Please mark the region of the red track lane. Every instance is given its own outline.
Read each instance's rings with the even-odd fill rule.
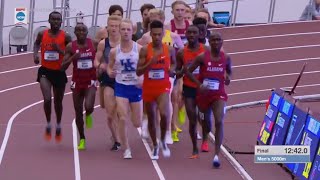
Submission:
[[[289,47],[297,46],[301,46],[317,44],[316,42],[320,41],[320,37],[319,33],[315,34],[304,35],[294,36],[288,36],[273,38],[253,39],[250,40],[234,41],[225,42],[224,45],[223,45],[227,52],[234,52],[249,51],[263,49]],[[243,44],[245,43],[246,45]]]
[[[1,57],[0,58],[0,65],[1,63],[0,71],[6,71],[15,69],[28,67],[32,66],[36,66],[33,62],[33,54],[31,53],[26,53],[26,54],[15,56],[11,56],[5,57],[7,56]]]
[[[19,178],[21,174],[28,179],[74,179],[74,173],[72,135],[71,123],[74,118],[74,113],[71,95],[67,95],[64,101],[65,107],[63,118],[64,126],[64,139],[61,145],[49,144],[43,141],[42,137],[44,125],[44,115],[41,104],[35,106],[20,114],[15,120],[0,169],[0,179],[12,179]],[[81,179],[104,178],[129,179],[159,179],[136,129],[128,122],[130,137],[130,142],[134,159],[127,161],[122,159],[122,152],[110,152],[110,133],[106,125],[103,109],[97,108],[94,114],[95,123],[92,130],[86,131],[88,150],[79,153],[81,172]],[[227,160],[221,155],[222,169],[218,170],[211,170],[211,164],[213,149],[213,144],[210,145],[211,153],[200,153],[200,159],[194,160],[188,160],[191,149],[191,142],[188,134],[187,121],[180,136],[180,142],[170,146],[172,154],[171,159],[165,159],[161,156],[158,163],[165,178],[170,179],[241,179],[239,175]],[[267,49],[276,47],[306,45],[318,38],[314,34],[303,36],[297,36],[237,41],[226,41],[225,46],[226,50],[231,53],[233,65],[238,65],[305,58],[310,57],[319,57],[319,47],[300,48],[238,54],[234,54],[235,51]],[[255,143],[260,124],[264,117],[264,106],[245,108],[231,111],[226,115],[225,126],[225,145],[237,151],[252,151]],[[280,24],[269,26],[257,26],[237,28],[225,28],[217,31],[224,30],[224,39],[308,32],[319,32],[319,22],[304,23]],[[0,94],[1,99],[11,97],[10,101],[1,102],[1,106],[5,106],[7,110],[0,117],[0,136],[3,140],[3,131],[10,116],[23,107],[42,99],[38,85],[26,87]],[[305,61],[247,67],[234,68],[235,75],[234,79],[298,72]],[[233,82],[227,89],[230,94],[234,93],[294,85],[297,75]],[[254,164],[252,155],[236,155],[235,157],[254,179],[290,179],[289,175],[276,165]],[[0,75],[1,90],[12,86],[34,82],[36,69],[26,70]],[[0,59],[1,71],[32,66],[32,55],[25,55],[14,58],[6,58]],[[229,96],[228,105],[266,99],[270,95],[270,91],[263,91],[254,93]],[[304,74],[299,85],[319,84],[314,77],[318,77],[319,73]],[[298,88],[296,95],[319,94],[320,86]],[[305,71],[314,71],[319,64],[316,60],[311,60]],[[49,177],[44,177],[46,171],[51,172],[63,172]],[[9,85],[3,85],[6,80],[16,82]],[[320,107],[318,103],[308,103],[307,105]],[[20,80],[16,76],[24,76]],[[19,62],[18,59],[27,59]],[[99,103],[97,98],[95,104]],[[30,92],[26,97],[26,92]],[[29,162],[33,162],[31,167]],[[18,177],[16,172],[20,172]]]
[[[312,22],[303,22],[291,23],[277,24],[269,25],[255,26],[251,26],[235,28],[221,28],[213,30],[221,33],[224,37],[224,39],[234,39],[251,37],[266,36],[284,34],[300,33],[311,32],[319,32],[320,30],[319,26],[320,22],[320,21],[316,21]]]
[[[247,64],[260,63],[274,61],[289,60],[296,59],[300,59],[312,57],[319,57],[319,52],[320,46],[318,47],[310,47],[306,48],[290,49],[279,50],[260,52],[256,52],[240,54],[231,54],[231,58],[233,63],[233,65],[240,65]]]

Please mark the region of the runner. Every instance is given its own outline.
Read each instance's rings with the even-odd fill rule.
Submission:
[[[41,67],[38,69],[37,80],[40,84],[41,91],[44,99],[44,110],[47,122],[47,125],[45,129],[45,139],[49,141],[51,138],[51,102],[52,96],[51,92],[53,88],[54,103],[54,107],[56,115],[57,121],[55,138],[58,143],[62,140],[61,125],[61,121],[63,109],[62,101],[64,96],[65,88],[67,81],[66,73],[64,71],[60,71],[62,61],[64,57],[64,53],[65,47],[71,41],[71,37],[62,30],[60,30],[62,21],[62,17],[60,13],[56,11],[54,11],[49,14],[50,29],[39,32],[35,41],[34,46],[33,55],[34,53],[34,63],[39,65],[39,57],[38,53],[41,47]]]
[[[130,19],[124,19],[120,25],[121,43],[115,48],[110,51],[110,55],[108,67],[108,73],[110,77],[115,77],[116,81],[115,86],[115,92],[117,107],[117,111],[119,118],[119,130],[121,142],[125,151],[124,150],[123,159],[132,159],[131,150],[128,142],[127,133],[127,129],[126,124],[128,120],[132,122],[135,128],[141,127],[141,123],[143,111],[142,95],[142,91],[141,87],[142,83],[141,77],[136,76],[136,72],[137,65],[139,58],[139,52],[142,47],[132,40],[133,30],[133,25]]]
[[[108,12],[110,16],[108,17],[113,16],[117,16],[121,18],[122,20],[123,16],[123,8],[119,5],[111,5],[108,11]],[[107,22],[107,26],[105,28],[101,28],[96,34],[95,39],[98,41],[105,39],[109,37],[109,30],[108,26],[109,26]]]
[[[178,34],[181,38],[184,44],[188,43],[185,35],[187,29],[190,24],[191,23],[187,20],[185,20],[185,17],[187,5],[184,1],[176,0],[178,1],[174,1],[171,6],[172,8],[172,13],[174,17],[170,22],[170,28],[171,32],[174,32]]]
[[[76,123],[80,138],[80,141],[78,147],[79,150],[84,150],[86,147],[86,140],[84,132],[83,110],[83,106],[85,106],[86,116],[86,127],[91,129],[93,120],[92,117],[92,113],[94,110],[95,97],[97,84],[96,70],[93,65],[96,51],[97,43],[87,37],[88,29],[86,25],[80,23],[75,26],[75,33],[77,40],[73,41],[66,46],[66,54],[63,61],[61,69],[65,71],[72,62],[73,66],[73,71],[71,85],[71,89],[73,93],[73,97],[74,107],[76,115]]]
[[[115,79],[108,76],[107,72],[107,68],[109,61],[109,53],[111,48],[115,47],[120,43],[120,39],[119,26],[121,22],[122,18],[118,16],[108,16],[108,32],[111,36],[99,42],[96,55],[94,64],[96,68],[97,68],[101,91],[100,98],[100,102],[106,110],[106,117],[108,125],[112,135],[113,146],[111,149],[113,152],[119,150],[120,146],[118,133],[117,126],[117,121],[116,106],[114,92],[114,87]]]
[[[216,139],[215,146],[215,153],[213,161],[213,167],[220,167],[219,155],[222,142],[223,138],[223,118],[224,120],[226,102],[228,98],[227,94],[226,94],[224,85],[229,85],[232,72],[231,67],[231,61],[230,56],[221,51],[221,49],[223,42],[222,38],[220,34],[215,32],[210,35],[209,40],[210,45],[211,49],[206,51],[197,57],[186,72],[190,79],[197,84],[198,90],[196,99],[198,107],[201,112],[203,117],[201,117],[205,124],[203,131],[204,131],[203,144],[208,142],[208,135],[211,130],[211,110],[214,116],[215,122],[215,135]],[[194,72],[200,65],[199,80],[190,72]]]
[[[176,103],[178,98],[176,97],[178,93],[177,92],[178,88],[173,88],[178,85],[174,78],[170,77],[169,79],[170,79],[171,86],[169,100],[170,98],[169,112],[170,118],[167,130],[168,130],[166,137],[166,142],[169,144],[173,144],[173,142],[177,142],[179,141],[178,136],[178,132],[176,131],[176,127],[174,123],[172,122],[175,122],[177,118],[173,119],[172,117],[177,117],[178,111],[178,103]],[[184,47],[183,43],[179,35],[164,28],[163,31],[164,36],[163,34],[162,42],[177,49],[182,48]],[[151,9],[149,12],[149,16],[150,22],[154,21],[155,20],[161,21],[163,24],[165,21],[165,14],[163,10],[157,9]],[[142,38],[137,42],[141,44],[141,45],[145,45],[151,42],[152,42],[150,31],[149,32],[144,34]],[[143,122],[143,128],[146,123]]]
[[[197,84],[193,82],[185,75],[183,78],[183,94],[186,110],[188,116],[189,122],[189,132],[192,142],[193,147],[192,156],[189,158],[195,159],[199,157],[199,153],[197,145],[197,111],[196,100]],[[180,49],[177,54],[177,78],[183,77],[184,70],[187,70],[188,66],[193,63],[193,61],[199,54],[203,53],[207,49],[204,45],[199,43],[199,31],[198,27],[194,25],[190,25],[187,30],[186,35],[188,42],[184,49]],[[197,79],[199,74],[199,69],[196,69],[193,74]]]
[[[148,29],[146,26],[147,22],[146,22],[148,18],[148,13],[150,9],[154,9],[156,7],[152,4],[143,4],[140,9],[140,11],[142,18],[142,22],[137,22],[134,26],[133,28],[134,32],[132,40],[136,41],[142,37],[144,33],[145,33],[149,30]]]
[[[175,50],[171,47],[163,43],[162,42],[164,27],[163,22],[156,20],[151,22],[150,26],[151,32],[152,42],[142,48],[140,52],[138,66],[136,71],[138,76],[144,74],[143,88],[143,99],[146,104],[146,109],[148,117],[148,123],[149,133],[153,143],[154,148],[153,150],[152,159],[158,159],[159,148],[156,136],[156,125],[157,105],[160,112],[160,118],[161,116],[160,124],[161,130],[160,147],[162,148],[163,156],[166,157],[170,157],[170,151],[165,140],[167,129],[169,125],[169,106],[170,102],[169,95],[171,85],[169,77],[175,77],[174,71],[176,67]]]

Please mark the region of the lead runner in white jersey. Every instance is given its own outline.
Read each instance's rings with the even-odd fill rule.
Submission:
[[[133,25],[131,21],[127,19],[123,19],[120,25],[120,30],[121,40],[120,45],[110,50],[108,69],[107,70],[110,77],[114,77],[116,81],[115,86],[115,92],[117,107],[117,111],[119,118],[119,129],[120,139],[125,151],[124,150],[123,158],[128,159],[132,158],[130,147],[128,141],[127,134],[126,121],[131,120],[135,128],[141,127],[141,124],[143,112],[142,91],[141,87],[143,80],[142,81],[143,76],[138,77],[136,74],[136,70],[139,57],[139,53],[141,48],[136,42],[132,41]]]

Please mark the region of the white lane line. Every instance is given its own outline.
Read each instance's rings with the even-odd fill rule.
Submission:
[[[278,48],[271,48],[263,49],[255,50],[245,51],[233,52],[227,53],[230,55],[244,54],[251,53],[260,52],[271,51],[282,50],[293,49],[304,48],[315,47],[319,47],[320,45],[320,44],[313,44],[315,45],[311,45],[295,46],[284,47]]]
[[[72,121],[72,128],[73,144],[74,159],[75,173],[75,180],[81,180],[81,172],[80,167],[79,152],[77,147],[78,145],[77,128],[75,120],[75,117]],[[100,105],[96,105],[95,107],[94,105],[94,109],[100,107]],[[85,111],[82,112],[85,113]]]
[[[248,91],[233,93],[228,94],[228,96],[232,96],[246,94],[255,93],[260,92],[271,91],[272,88],[268,88],[270,89],[264,89],[256,90]],[[310,87],[320,86],[320,84],[311,84],[307,85],[303,85],[297,86],[297,88],[301,88]],[[289,89],[293,87],[291,87],[283,87],[280,89]]]
[[[76,180],[80,180],[81,178],[80,167],[79,152],[77,148],[78,144],[77,129],[75,121],[75,119],[74,118],[72,123],[73,145],[74,155],[75,173],[75,178]],[[161,180],[165,180],[164,176],[161,170],[159,165],[156,160],[151,160],[152,162],[153,165],[160,179]],[[146,149],[150,158],[150,160],[152,156],[152,152],[150,147],[148,143],[145,139],[141,138]],[[141,137],[141,129],[139,128],[137,128],[138,132],[140,136]],[[95,109],[101,106],[99,105],[97,105],[93,108]],[[85,113],[85,112],[86,111],[82,112]]]
[[[222,28],[219,29],[235,29],[242,28],[257,27],[261,27],[274,25],[278,25],[293,24],[306,24],[313,23],[318,24],[316,23],[320,22],[319,20],[315,20],[311,21],[293,21],[277,22],[270,23],[258,24],[245,25],[235,26],[229,26]],[[212,28],[209,30],[214,30],[217,28]]]
[[[300,72],[298,73],[294,73],[278,74],[274,75],[262,76],[247,78],[239,79],[232,80],[232,82],[236,82],[250,80],[263,79],[268,78],[279,77],[286,76],[299,75],[300,73]],[[307,71],[309,72],[304,72],[304,74],[308,74],[319,73],[320,71]]]
[[[276,64],[283,63],[298,62],[308,61],[315,60],[319,60],[320,58],[320,57],[314,57],[312,58],[303,58],[299,59],[283,60],[278,60],[266,62],[260,63],[245,64],[241,65],[236,65],[231,68],[234,68],[247,67],[258,66],[263,65]]]
[[[41,66],[39,65],[35,65],[37,66],[31,66],[23,68],[21,68],[10,70],[0,72],[0,75],[3,74],[14,72],[19,71],[30,69],[36,68]]]
[[[247,172],[243,167],[226,149],[223,145],[221,145],[221,149],[223,153],[223,154],[226,158],[231,164],[235,169],[241,176],[243,179],[248,180],[253,180],[253,179]],[[214,136],[210,131],[209,136],[213,139],[211,140],[215,141],[215,137]]]
[[[26,53],[22,53],[9,55],[0,56],[0,60],[1,59],[7,58],[20,56],[24,55],[33,54],[33,52],[24,52]]]
[[[5,134],[0,150],[0,165],[1,165],[4,153],[5,153],[5,151],[9,138],[12,126],[13,123],[17,116],[26,110],[33,107],[34,106],[39,104],[43,102],[43,100],[36,102],[25,107],[21,109],[11,116],[7,125]],[[67,92],[69,93],[65,93],[64,95],[68,95],[72,93],[73,92]]]
[[[5,92],[17,89],[24,87],[31,86],[31,85],[40,84],[37,82],[32,82],[34,83],[29,83],[17,86],[9,88],[2,90],[0,90],[0,94]],[[69,76],[66,77],[68,78],[73,77],[71,76],[73,75],[69,75]]]
[[[283,34],[274,35],[260,36],[251,37],[241,38],[229,39],[223,40],[226,42],[238,41],[247,40],[259,39],[272,38],[283,37],[296,36],[307,35],[320,34],[320,32],[305,32],[303,33],[299,33]]]
[[[152,159],[152,152],[151,148],[148,143],[145,139],[141,138],[150,158],[155,169],[160,179],[161,180],[165,180],[165,178],[163,174],[159,165],[156,160],[152,160],[151,157]],[[141,137],[141,129],[139,128],[136,129],[138,130],[140,137]]]

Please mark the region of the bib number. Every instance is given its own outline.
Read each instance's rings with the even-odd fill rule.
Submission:
[[[148,75],[149,79],[152,79],[157,80],[164,79],[164,77],[165,73],[163,69],[158,69],[160,70],[150,70]]]
[[[46,51],[44,54],[44,59],[47,61],[58,61],[59,59],[59,53],[55,51]]]
[[[219,90],[219,88],[220,82],[218,80],[208,79],[204,79],[203,84],[211,90]]]
[[[125,81],[137,81],[137,77],[135,72],[128,72],[121,74],[121,76],[124,82]]]
[[[77,68],[80,69],[91,69],[93,66],[92,60],[78,60],[77,64]]]

